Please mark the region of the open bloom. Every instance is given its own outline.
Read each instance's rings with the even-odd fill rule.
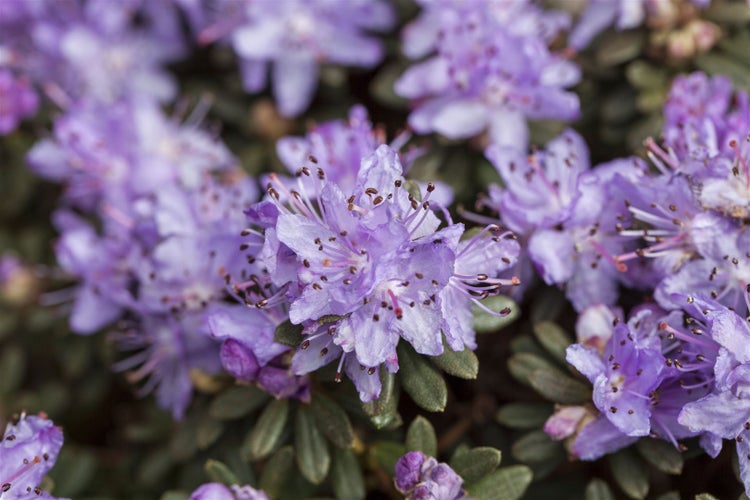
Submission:
[[[48,493],[43,491],[39,486],[43,478],[54,466],[63,443],[62,431],[43,415],[37,416],[28,416],[23,413],[17,422],[8,424],[0,442],[0,498],[11,499],[54,498]]]

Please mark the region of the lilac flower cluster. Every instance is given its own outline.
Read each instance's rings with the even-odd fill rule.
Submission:
[[[13,130],[19,120],[34,113],[37,107],[37,98],[30,84],[40,87],[55,100],[65,102],[83,97],[107,103],[132,95],[147,95],[166,101],[175,97],[176,87],[172,79],[163,69],[163,65],[183,56],[184,47],[176,8],[170,0],[115,2],[104,0],[87,1],[73,0],[58,1],[54,0],[17,1],[11,0],[0,9],[0,119],[0,135]],[[137,27],[134,21],[137,15],[142,27]]]
[[[0,498],[9,499],[55,498],[39,487],[43,477],[51,470],[55,463],[63,443],[63,436],[62,431],[43,415],[37,416],[29,416],[22,414],[17,422],[8,424],[0,442]]]
[[[579,102],[577,96],[565,89],[577,83],[580,77],[579,68],[562,54],[554,53],[547,47],[552,39],[571,24],[569,17],[561,12],[546,12],[531,1],[447,2],[421,2],[424,11],[404,32],[404,52],[411,57],[419,57],[435,52],[432,56],[408,69],[395,84],[397,94],[412,100],[415,106],[408,123],[418,133],[438,132],[450,138],[469,138],[487,130],[492,143],[525,151],[528,144],[527,120],[551,119],[569,121],[579,116]]]
[[[390,372],[398,371],[396,346],[402,337],[420,353],[433,356],[443,353],[443,339],[453,351],[476,347],[471,306],[504,286],[517,283],[517,279],[500,279],[499,274],[514,264],[520,247],[510,233],[502,233],[492,225],[463,240],[464,226],[448,220],[448,226],[440,229],[440,221],[432,210],[441,204],[431,196],[439,191],[432,183],[423,188],[403,177],[404,170],[398,154],[390,147],[380,143],[363,124],[359,111],[354,109],[347,127],[340,123],[327,124],[308,135],[306,141],[282,141],[279,145],[282,158],[300,159],[300,154],[307,154],[294,179],[285,179],[275,174],[269,175],[268,198],[246,211],[253,228],[245,230],[244,254],[260,270],[233,285],[244,302],[256,308],[243,308],[236,314],[246,316],[245,325],[264,311],[283,310],[293,324],[302,325],[305,339],[292,360],[292,371],[302,376],[338,358],[337,381],[344,371],[355,383],[364,402],[378,397],[381,387],[378,371],[383,363]]]
[[[638,273],[627,269],[617,256],[628,248],[636,247],[614,229],[630,220],[616,178],[636,179],[644,176],[645,164],[636,158],[617,160],[590,169],[588,150],[582,138],[574,131],[568,130],[549,143],[546,149],[527,156],[515,149],[493,145],[486,150],[486,154],[502,178],[505,186],[491,185],[487,196],[479,205],[498,214],[503,224],[518,234],[527,251],[522,259],[530,261],[546,283],[563,286],[567,296],[578,311],[599,303],[614,304],[618,297],[619,283],[638,284]]]
[[[404,495],[406,500],[426,500],[430,499],[451,500],[458,500],[466,497],[465,492],[462,488],[463,480],[451,467],[444,463],[438,463],[435,458],[429,457],[418,451],[414,451],[405,454],[397,462],[395,468],[395,485],[397,490]]]
[[[638,270],[633,283],[619,278],[619,283],[652,291],[655,302],[632,309],[628,322],[621,321],[622,313],[597,303],[579,301],[572,278],[560,280],[577,309],[585,306],[577,324],[578,342],[567,349],[567,360],[593,384],[593,407],[561,407],[548,421],[544,429],[555,439],[567,438],[572,455],[589,461],[628,445],[645,436],[667,440],[683,450],[679,440],[697,435],[708,454],[715,458],[722,446],[722,439],[735,439],[744,488],[750,490],[749,444],[750,412],[747,400],[746,345],[750,337],[750,229],[747,218],[750,189],[746,134],[750,128],[750,109],[746,92],[733,92],[728,79],[697,73],[676,79],[665,107],[664,148],[649,140],[645,142],[656,173],[641,168],[632,174],[619,167],[608,180],[618,189],[590,206],[589,211],[601,210],[614,217],[598,228],[619,242],[607,252],[624,278],[628,266]],[[531,180],[540,170],[531,170],[523,190],[513,185],[510,167],[500,171],[509,182],[499,200],[509,227],[543,218],[533,207],[549,208],[549,198],[537,193],[561,192],[554,200],[564,208],[576,196],[564,188],[571,178],[548,173],[542,181]],[[536,250],[537,228],[529,239],[529,256],[543,274],[548,271]],[[529,208],[516,216],[508,207],[521,202]],[[617,297],[616,288],[600,302],[611,305]],[[553,224],[567,225],[564,218],[551,220]]]
[[[269,66],[273,79],[272,88],[280,113],[289,117],[299,115],[308,107],[314,96],[321,63],[328,63],[369,68],[375,66],[383,57],[383,45],[366,31],[388,31],[395,24],[395,16],[391,5],[382,0],[327,0],[310,2],[305,0],[290,0],[279,2],[255,2],[247,0],[224,0],[209,3],[198,0],[178,0],[187,14],[200,43],[206,44],[219,40],[231,44],[240,61],[243,87],[250,93],[260,92],[266,85]]]

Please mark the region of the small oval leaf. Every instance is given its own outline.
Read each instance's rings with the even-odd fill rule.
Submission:
[[[228,486],[235,484],[240,484],[238,479],[234,473],[230,470],[228,466],[221,462],[209,458],[205,464],[204,469],[208,477],[214,482],[218,482]]]
[[[295,422],[295,438],[296,460],[302,475],[313,484],[320,484],[327,475],[330,465],[330,456],[327,444],[316,423],[315,418],[310,410],[301,404],[297,410]]]
[[[487,475],[493,472],[500,465],[502,456],[501,451],[491,447],[478,447],[459,453],[457,452],[451,460],[450,465],[464,480],[468,484],[478,481]]]
[[[317,425],[323,434],[336,446],[340,448],[349,448],[353,445],[354,435],[351,423],[344,409],[334,401],[322,395],[316,395],[311,402],[311,407],[312,411],[315,416]]]
[[[541,395],[547,399],[554,402],[567,405],[581,404],[591,400],[591,388],[587,385],[579,381],[567,376],[558,370],[543,370],[536,370],[530,375],[529,380],[532,387]]]
[[[246,459],[255,461],[266,457],[275,449],[282,435],[288,417],[289,407],[289,402],[285,399],[272,401],[262,412],[256,424],[248,434],[242,446],[242,454]]]
[[[275,328],[274,335],[274,340],[278,343],[292,347],[296,347],[300,345],[303,340],[303,336],[301,334],[302,330],[302,326],[292,324],[290,320],[286,320]]]
[[[611,490],[606,482],[597,478],[590,481],[586,487],[585,491],[584,500],[616,500]]]
[[[361,468],[352,449],[334,449],[331,476],[332,485],[334,493],[337,499],[344,500],[357,500],[365,498],[365,486]]]
[[[558,361],[565,364],[566,354],[566,350],[572,341],[562,328],[550,321],[544,321],[533,325],[533,331],[535,336],[544,349]]]
[[[371,422],[377,429],[396,427],[401,424],[401,418],[397,411],[397,406],[399,395],[399,388],[396,382],[396,375],[391,373],[384,369],[380,369],[380,377],[382,386],[380,396],[376,400],[362,404],[364,410],[370,417]]]
[[[406,436],[406,445],[407,451],[420,451],[429,456],[435,457],[437,454],[437,437],[434,429],[428,420],[421,416],[417,416],[408,428]]]
[[[557,370],[557,368],[548,360],[538,355],[527,352],[522,352],[512,356],[508,361],[508,367],[511,374],[520,382],[526,385],[530,385],[530,378],[533,372],[540,369],[549,370]]]
[[[512,447],[512,454],[518,461],[529,464],[537,464],[549,461],[562,461],[565,457],[565,452],[561,443],[553,440],[542,430],[537,430],[526,434],[514,443]]]
[[[508,427],[515,429],[533,429],[540,428],[546,421],[553,412],[553,405],[545,403],[512,403],[504,405],[497,413],[496,418],[497,422]]]
[[[654,466],[659,470],[668,474],[681,474],[684,462],[682,454],[669,443],[665,441],[648,438],[638,440],[636,448],[642,457]]]
[[[400,368],[399,373],[399,379],[404,389],[412,398],[417,405],[426,410],[434,412],[442,412],[447,404],[447,386],[440,372],[428,361],[423,357],[415,352],[413,348],[405,342],[400,342],[397,348]]]
[[[479,500],[516,500],[522,497],[532,480],[533,476],[531,469],[523,465],[516,465],[514,466],[504,467],[485,477],[481,480],[467,488],[467,490],[470,496]]]
[[[227,389],[221,393],[212,401],[209,412],[212,417],[223,420],[237,419],[245,416],[264,405],[269,398],[267,393],[255,387],[249,386],[235,386]]]
[[[291,446],[284,446],[275,452],[266,463],[260,479],[260,488],[271,498],[279,498],[289,477],[289,475],[293,473],[295,452]]]
[[[649,487],[647,472],[642,461],[635,455],[631,449],[625,449],[609,456],[609,462],[615,480],[622,490],[630,497],[636,499],[642,499],[646,497]]]
[[[463,379],[472,380],[477,378],[479,367],[479,362],[474,352],[467,348],[462,351],[454,351],[446,346],[442,355],[431,358],[434,364],[443,371],[449,374]]]
[[[495,332],[501,330],[515,321],[518,317],[520,313],[520,308],[510,297],[498,295],[486,298],[481,301],[482,306],[499,313],[507,311],[507,314],[500,316],[495,315],[487,312],[475,304],[473,310],[474,329],[479,334]]]

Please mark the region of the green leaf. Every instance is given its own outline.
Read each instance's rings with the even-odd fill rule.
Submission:
[[[517,465],[501,468],[474,484],[468,487],[467,490],[470,496],[479,500],[516,500],[521,498],[530,484],[533,477],[531,469],[523,465]]]
[[[534,371],[528,379],[532,387],[541,395],[547,399],[554,402],[567,405],[580,404],[591,400],[591,388],[584,383],[567,376],[563,372],[556,370],[539,369]]]
[[[529,464],[540,463],[548,461],[560,461],[565,458],[565,453],[561,443],[553,440],[542,430],[538,430],[527,433],[523,436],[512,445],[512,455],[519,461]]]
[[[432,364],[419,354],[406,342],[399,342],[397,349],[400,367],[399,374],[399,379],[404,389],[412,398],[417,405],[426,410],[436,412],[443,411],[447,403],[447,386],[441,374]]]
[[[571,344],[571,340],[564,330],[554,323],[549,321],[544,321],[533,325],[533,331],[535,336],[544,349],[558,361],[564,364],[566,363],[566,349]]]
[[[712,495],[708,493],[700,493],[702,494],[698,494],[695,496],[695,500],[719,500],[719,499]]]
[[[700,69],[710,74],[720,74],[728,76],[732,81],[736,87],[746,88],[750,87],[750,69],[738,63],[734,60],[728,57],[719,54],[715,52],[707,54],[702,54],[695,57],[694,61],[696,66]]]
[[[478,447],[470,450],[455,454],[450,461],[450,465],[464,480],[468,484],[478,481],[494,471],[500,465],[502,456],[501,451],[491,447]]]
[[[584,500],[616,500],[607,483],[600,479],[596,478],[591,480],[586,487],[585,492]]]
[[[397,411],[397,407],[399,392],[395,374],[390,373],[384,369],[380,369],[381,389],[381,393],[378,399],[363,404],[363,409],[370,417],[371,422],[377,429],[396,427],[401,425],[401,418]]]
[[[526,385],[530,385],[530,376],[536,371],[542,369],[547,370],[560,371],[550,361],[538,355],[527,352],[521,352],[512,356],[508,361],[508,367],[511,374],[520,382]]]
[[[294,460],[295,454],[294,449],[290,446],[284,446],[276,451],[270,458],[265,465],[260,480],[260,488],[271,498],[279,498],[282,491],[289,478],[290,474],[294,474]]]
[[[242,445],[242,453],[244,458],[255,461],[267,457],[275,449],[279,442],[281,437],[288,417],[289,409],[289,403],[287,399],[273,400],[262,412],[256,424],[246,437]]]
[[[408,428],[406,436],[406,447],[407,451],[420,451],[429,456],[437,457],[437,437],[434,429],[428,420],[421,416],[417,416]]]
[[[245,416],[264,405],[269,398],[267,393],[255,387],[249,386],[234,386],[225,390],[216,397],[210,405],[209,412],[212,417],[222,420],[228,420],[237,419]]]
[[[186,492],[180,491],[165,491],[158,500],[189,500],[191,495],[191,494]]]
[[[606,37],[603,37],[596,52],[596,59],[599,64],[606,67],[610,66],[614,66],[633,59],[641,53],[646,41],[644,34],[638,31],[628,30],[629,31],[608,32]]]
[[[20,385],[23,378],[26,364],[26,353],[17,345],[14,344],[3,347],[3,352],[0,358],[0,396],[10,394],[17,390]]]
[[[641,460],[638,459],[631,449],[625,449],[609,456],[609,462],[615,480],[622,490],[630,497],[636,499],[642,499],[646,497],[649,487],[647,472]]]
[[[212,418],[206,413],[200,420],[197,429],[196,439],[199,449],[203,450],[207,448],[217,440],[221,435],[223,431],[223,426],[222,422]]]
[[[390,474],[394,473],[395,465],[399,458],[406,453],[406,449],[402,443],[391,441],[379,441],[371,447],[371,452],[379,465]]]
[[[446,345],[443,354],[432,358],[432,362],[443,371],[449,374],[463,379],[472,380],[477,378],[479,366],[479,362],[474,352],[467,348],[462,351],[454,351]]]
[[[671,491],[666,493],[665,493],[657,497],[655,500],[681,500],[681,497],[678,491]]]
[[[297,410],[295,422],[295,443],[297,464],[303,476],[313,484],[319,484],[326,478],[330,465],[330,456],[327,444],[316,423],[315,418],[311,411],[303,405],[300,405]]]
[[[499,317],[488,313],[478,306],[474,304],[473,311],[474,328],[476,332],[481,334],[495,332],[500,330],[512,323],[517,319],[520,313],[520,309],[516,303],[509,297],[499,295],[489,297],[480,301],[483,306],[495,312],[503,312],[507,311],[509,313]]]
[[[334,401],[320,394],[316,394],[311,403],[311,408],[315,416],[317,425],[321,432],[336,446],[340,448],[350,448],[354,440],[354,434],[350,420],[345,411]]]
[[[541,427],[553,412],[553,405],[545,403],[512,403],[504,405],[497,413],[496,420],[501,424],[514,429],[533,429]]]
[[[241,484],[235,474],[230,470],[228,466],[221,462],[212,459],[208,459],[205,464],[204,469],[208,477],[214,482],[218,482],[228,486],[235,484]]]
[[[334,449],[331,474],[333,491],[337,499],[344,500],[357,500],[365,498],[365,486],[361,468],[354,453],[351,449]]]
[[[302,330],[302,326],[292,324],[290,320],[287,320],[277,326],[274,332],[274,340],[278,343],[292,347],[297,347],[302,343],[303,337],[301,334]]]
[[[669,443],[665,441],[655,439],[646,438],[638,440],[636,448],[643,458],[659,470],[668,474],[681,474],[684,461],[682,454]]]

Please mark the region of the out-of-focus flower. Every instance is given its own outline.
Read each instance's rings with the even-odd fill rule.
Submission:
[[[22,414],[17,422],[8,424],[0,442],[0,498],[9,499],[54,498],[39,487],[43,477],[51,470],[55,463],[63,443],[63,435],[61,429],[57,427],[45,415],[33,416]]]
[[[220,483],[205,483],[198,488],[190,495],[190,500],[269,500],[269,497],[261,490],[257,490],[247,485],[243,486],[235,485],[228,487]]]
[[[409,500],[426,500],[430,499],[451,500],[457,500],[465,498],[465,492],[462,488],[463,480],[458,474],[445,463],[438,463],[435,458],[429,457],[418,451],[414,451],[406,454],[397,461],[395,468],[395,483],[397,490]]]
[[[281,114],[288,117],[301,114],[312,101],[317,84],[320,64],[331,63],[369,68],[377,64],[384,57],[381,43],[366,32],[371,31],[386,31],[393,26],[395,19],[391,6],[382,0],[326,0],[310,2],[305,0],[291,0],[279,2],[262,2],[225,0],[209,4],[195,0],[180,0],[201,43],[205,44],[220,40],[230,43],[239,57],[243,84],[247,92],[256,93],[266,87],[268,68],[273,76],[272,90]]]
[[[562,13],[546,13],[530,2],[497,2],[441,2],[427,5],[416,27],[407,28],[407,53],[430,52],[421,47],[435,48],[436,54],[408,69],[394,85],[398,95],[414,100],[415,108],[409,118],[409,124],[418,133],[438,132],[450,138],[468,138],[487,130],[491,141],[498,146],[508,146],[524,152],[528,144],[527,120],[552,119],[567,121],[579,116],[578,96],[564,89],[578,82],[581,73],[576,65],[548,49],[549,39],[560,29],[564,28],[569,20]]]
[[[13,73],[4,68],[0,64],[0,135],[8,134],[16,128],[22,119],[31,116],[36,112],[38,105],[38,99],[27,78],[23,77],[18,78],[14,77]]]

